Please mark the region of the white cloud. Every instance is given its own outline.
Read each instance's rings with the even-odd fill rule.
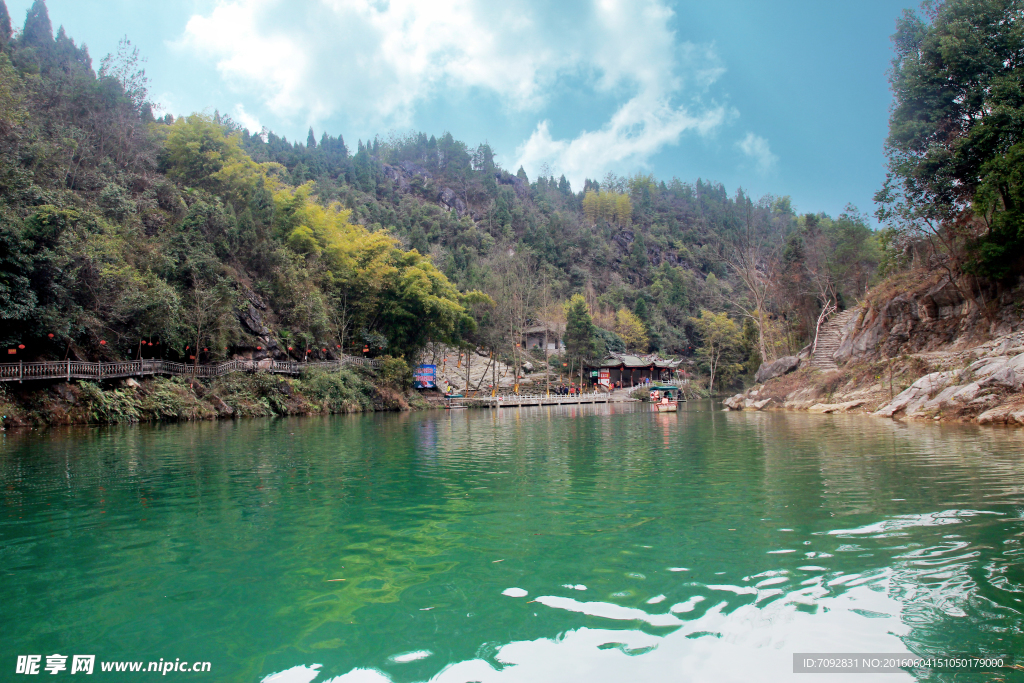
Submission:
[[[619,109],[605,126],[596,131],[584,131],[571,140],[554,140],[550,134],[548,121],[542,121],[527,141],[517,149],[517,159],[513,167],[523,166],[532,177],[545,163],[557,173],[564,173],[576,190],[582,189],[585,177],[599,178],[604,170],[632,165],[643,165],[648,158],[668,145],[676,144],[684,132],[691,131],[706,135],[724,121],[728,113],[724,107],[717,107],[692,116],[683,109],[674,109],[665,102],[653,102],[649,104],[639,97],[630,100]]]
[[[516,115],[538,115],[561,79],[577,79],[620,104],[610,120],[596,131],[583,131],[571,140],[553,140],[548,123],[542,121],[516,153],[531,175],[545,162],[579,182],[588,174],[596,177],[612,166],[641,163],[666,145],[676,144],[687,130],[706,135],[722,123],[729,113],[722,105],[704,106],[695,99],[724,72],[712,47],[678,42],[669,24],[674,12],[661,0],[594,0],[572,7],[535,0],[451,0],[441,3],[418,0],[310,0],[304,4],[276,0],[220,0],[209,13],[192,15],[178,46],[212,58],[225,81],[237,91],[256,96],[273,115],[303,126],[343,114],[356,129],[381,131],[410,125],[417,106],[450,90],[490,93]]]
[[[246,111],[242,103],[237,103],[233,112],[233,119],[251,132],[249,133],[260,133],[263,127],[258,118]]]
[[[772,169],[778,161],[778,157],[770,151],[769,143],[766,139],[756,135],[752,132],[748,132],[744,139],[736,143],[736,146],[748,157],[754,162],[758,171],[762,173],[766,173]]]

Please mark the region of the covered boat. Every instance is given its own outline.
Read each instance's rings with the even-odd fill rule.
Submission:
[[[660,384],[653,384],[650,390],[650,400],[652,404],[652,409],[661,412],[677,412],[679,403],[685,399],[680,388],[672,385]]]

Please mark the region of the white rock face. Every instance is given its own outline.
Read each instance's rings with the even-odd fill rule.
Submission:
[[[992,386],[1008,388],[1015,391],[1020,389],[1022,383],[1015,370],[1007,363],[998,368],[990,375],[978,384],[982,387],[987,387]]]
[[[928,374],[920,378],[897,396],[888,404],[879,409],[875,414],[880,416],[889,417],[900,411],[905,410],[909,414],[914,412],[927,401],[930,396],[950,385],[954,380],[957,373],[950,371],[942,371]]]
[[[735,410],[743,410],[744,406],[744,399],[743,394],[738,394],[724,400],[723,403],[728,409]]]
[[[934,411],[965,404],[977,405],[989,402],[994,399],[987,396],[991,391],[1001,389],[1019,393],[1024,387],[1024,352],[1015,356],[997,355],[986,356],[971,363],[965,372],[948,371],[931,373],[922,377],[874,414],[881,416],[890,417],[902,411],[908,416],[922,416]],[[1014,419],[994,408],[978,418],[978,422],[1010,421]],[[998,353],[1005,343],[994,349],[991,353]],[[975,380],[968,383],[960,383],[971,377]]]
[[[859,399],[841,403],[831,404],[818,403],[809,408],[807,412],[828,414],[846,412],[851,409],[864,405],[867,401],[863,399]]]

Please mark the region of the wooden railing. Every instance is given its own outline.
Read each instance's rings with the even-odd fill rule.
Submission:
[[[70,360],[56,361],[0,364],[0,382],[21,382],[29,380],[84,379],[97,381],[106,379],[160,375],[173,375],[203,378],[217,377],[234,372],[268,372],[278,374],[298,375],[305,370],[317,369],[328,371],[335,371],[347,365],[360,365],[377,368],[382,362],[377,360],[345,356],[338,360],[306,362],[237,359],[218,364],[194,365],[161,360],[139,360],[96,363]]]

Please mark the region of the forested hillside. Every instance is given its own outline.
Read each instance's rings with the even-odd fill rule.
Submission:
[[[625,349],[701,356],[703,311],[727,314],[733,329],[721,375],[727,383],[779,354],[795,352],[812,338],[822,306],[849,304],[862,295],[887,255],[861,215],[852,207],[840,216],[797,214],[787,197],[753,198],[710,181],[607,176],[574,189],[566,179],[500,168],[489,145],[470,146],[446,134],[409,133],[346,143],[342,136],[310,130],[306,141],[289,141],[269,131],[247,131],[217,113],[154,117],[138,52],[127,40],[94,71],[91,56],[60,28],[54,36],[44,1],[35,0],[19,33],[0,0],[0,342],[19,359],[149,357],[217,359],[237,354],[299,358],[362,351],[414,359],[429,342],[481,347],[512,358],[524,329],[540,320],[563,321],[567,299],[581,293],[597,326],[594,340],[569,350],[578,357]]]

